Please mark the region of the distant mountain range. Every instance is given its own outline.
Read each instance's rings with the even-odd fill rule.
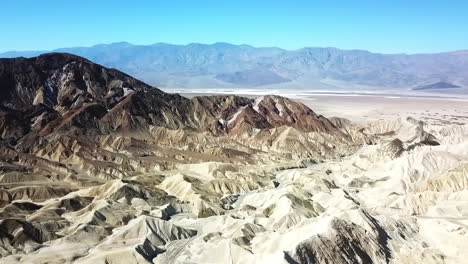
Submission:
[[[439,82],[435,83],[414,88],[414,90],[433,90],[450,89],[461,88],[461,87],[450,83],[442,82]]]
[[[132,75],[152,85],[164,88],[198,89],[209,88],[299,89],[318,90],[375,90],[379,91],[398,90],[440,91],[457,92],[468,90],[468,51],[459,51],[443,53],[406,55],[407,54],[381,54],[360,50],[343,50],[335,48],[304,48],[296,50],[286,50],[278,48],[258,48],[247,45],[234,45],[226,43],[177,45],[159,43],[151,45],[135,45],[125,42],[97,45],[90,47],[63,48],[52,51],[70,53],[78,55],[108,67],[114,68]],[[12,51],[0,54],[4,58],[21,57],[31,57],[51,51]],[[430,87],[422,90],[421,87]]]

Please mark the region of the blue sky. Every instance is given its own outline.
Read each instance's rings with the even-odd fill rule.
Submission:
[[[0,52],[12,50],[40,50],[64,47],[89,46],[96,44],[126,41],[135,44],[148,44],[163,42],[177,44],[227,42],[238,44],[249,44],[255,46],[276,46],[288,49],[294,49],[306,46],[313,47],[335,47],[345,49],[361,49],[386,53],[417,53],[436,52],[468,49],[468,1],[464,0],[330,0],[326,1],[302,0],[248,0],[176,0],[158,1],[82,0],[78,1],[54,0],[2,0],[0,4]]]

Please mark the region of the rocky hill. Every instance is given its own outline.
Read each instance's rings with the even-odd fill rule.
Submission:
[[[282,157],[289,155],[313,158],[328,157],[345,154],[347,149],[338,151],[335,145],[343,145],[350,141],[350,137],[332,124],[328,119],[315,113],[303,104],[277,96],[265,96],[255,100],[236,96],[205,96],[188,99],[176,94],[165,93],[114,69],[109,69],[74,55],[59,53],[51,53],[28,59],[20,58],[0,60],[0,87],[2,95],[0,103],[0,145],[6,157],[13,159],[25,158],[30,163],[22,169],[27,171],[40,169],[31,165],[42,159],[46,163],[50,162],[64,170],[77,171],[67,167],[76,164],[95,174],[111,175],[115,169],[121,174],[133,174],[142,168],[137,163],[147,162],[153,166],[171,167],[193,159],[207,161],[228,159],[239,162],[250,162],[257,152],[271,151]],[[315,142],[300,142],[304,139],[289,137],[291,133],[316,138]],[[126,157],[124,162],[118,153],[127,147],[132,154],[132,162]],[[120,159],[119,163],[137,162],[133,165],[114,164],[115,159]],[[65,161],[69,162],[68,166],[63,165]],[[127,166],[135,167],[128,171]],[[148,162],[148,156],[154,157]]]
[[[292,126],[304,132],[317,131],[338,132],[331,123],[303,105],[284,98],[269,96],[264,100],[255,101],[250,99],[232,96],[198,97],[191,100],[178,95],[165,93],[114,69],[109,69],[74,55],[61,53],[51,53],[28,59],[20,58],[0,60],[1,102],[5,118],[17,114],[15,120],[29,125],[18,129],[31,129],[33,121],[36,125],[33,130],[41,134],[53,132],[57,130],[82,129],[87,130],[94,129],[103,133],[127,130],[132,131],[148,129],[149,126],[158,126],[173,129],[186,129],[198,131],[210,131],[215,134],[224,133],[238,133],[236,127],[247,129],[260,129],[286,126]]]

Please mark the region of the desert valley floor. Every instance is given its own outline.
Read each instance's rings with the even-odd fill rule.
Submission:
[[[0,263],[466,263],[468,254],[468,103],[461,99],[441,98],[322,96],[290,99],[272,95],[253,98],[201,95],[189,98],[166,94],[116,71],[102,68],[88,61],[66,55],[49,55],[17,63],[31,63],[40,68],[42,59],[57,63],[55,68],[47,64],[47,88],[59,90],[59,96],[51,101],[43,88],[33,91],[29,97],[12,97],[1,107],[0,182]]]

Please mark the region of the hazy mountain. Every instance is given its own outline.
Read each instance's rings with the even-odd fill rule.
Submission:
[[[115,68],[135,76],[149,83],[160,87],[191,88],[224,87],[256,87],[265,86],[281,88],[291,87],[313,89],[328,88],[351,89],[366,88],[377,89],[410,89],[442,81],[466,88],[468,84],[468,53],[463,51],[443,53],[407,55],[403,54],[381,54],[360,50],[342,50],[334,48],[305,48],[290,51],[277,48],[257,48],[246,45],[233,45],[228,43],[175,45],[161,43],[145,46],[121,42],[88,47],[66,48],[55,50],[57,52],[65,52],[79,55],[108,67]],[[29,51],[25,52],[5,52],[0,57],[31,57],[45,52],[43,51]]]
[[[256,69],[240,71],[219,74],[215,76],[216,79],[224,81],[228,83],[233,83],[241,85],[250,86],[257,86],[289,82],[290,80],[282,77],[275,73],[271,71],[265,69]]]
[[[460,86],[445,82],[439,82],[435,83],[418,87],[413,90],[443,90],[448,89],[461,88]]]

